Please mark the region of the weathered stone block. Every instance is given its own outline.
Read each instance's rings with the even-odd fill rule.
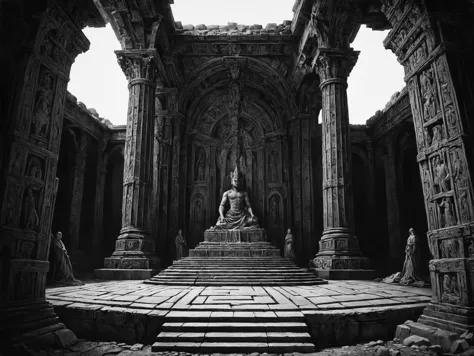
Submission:
[[[395,337],[399,339],[401,341],[405,340],[406,338],[410,336],[411,332],[411,329],[406,325],[405,325],[402,324],[397,326]]]
[[[403,345],[408,346],[414,346],[414,345],[419,347],[422,346],[431,346],[431,344],[429,340],[427,338],[416,335],[411,335],[403,340]]]
[[[71,330],[67,329],[63,329],[54,332],[56,338],[56,342],[58,346],[64,349],[68,348],[74,345],[78,342],[78,340],[76,336]]]

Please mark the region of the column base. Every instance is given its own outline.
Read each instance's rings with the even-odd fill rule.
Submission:
[[[104,269],[123,269],[128,270],[133,269],[140,270],[138,269],[149,270],[155,270],[159,269],[160,265],[160,259],[156,256],[146,255],[142,253],[136,254],[119,254],[114,251],[114,255],[110,257],[104,259]]]
[[[311,262],[311,270],[319,277],[324,279],[337,280],[347,279],[350,280],[371,280],[376,278],[376,271],[370,268],[370,260],[364,257],[344,256],[316,256]]]
[[[102,269],[95,269],[94,274],[95,278],[109,280],[143,280],[150,279],[156,275],[161,271],[158,269],[110,269],[104,268]]]
[[[45,301],[21,303],[2,309],[0,317],[3,321],[0,327],[0,332],[6,342],[0,345],[0,351],[10,351],[14,352],[5,354],[16,354],[15,350],[20,350],[24,346],[30,349],[36,350],[48,348],[52,347],[57,348],[67,348],[77,343],[78,341],[74,333],[68,329],[64,324],[59,322],[59,319],[54,312],[53,306],[49,303]]]

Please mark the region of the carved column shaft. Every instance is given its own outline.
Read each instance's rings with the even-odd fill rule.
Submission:
[[[460,9],[468,2],[459,2],[453,7],[444,7],[442,11],[454,11],[450,13],[436,12],[439,2],[420,3],[410,0],[403,3],[384,1],[383,11],[394,27],[383,43],[396,54],[400,63],[404,65],[417,141],[419,163],[429,230],[427,234],[431,252],[434,258],[430,263],[430,271],[433,294],[432,301],[425,309],[418,322],[458,332],[474,329],[474,295],[471,284],[474,268],[470,257],[474,257],[474,227],[472,173],[471,147],[472,135],[466,124],[474,111],[471,87],[472,68],[463,59],[472,57],[472,48],[460,37],[467,34],[472,37],[470,20],[462,19],[461,13],[470,9]]]
[[[357,239],[353,234],[353,203],[351,161],[351,150],[349,132],[349,122],[346,90],[347,86],[346,80],[358,57],[358,53],[352,50],[342,51],[330,49],[320,49],[317,57],[316,68],[321,80],[320,86],[322,93],[322,138],[323,174],[323,195],[324,229],[320,244],[319,252],[314,260],[319,276],[327,278],[356,278],[355,274],[343,270],[363,269],[368,268],[368,259],[362,258]],[[360,272],[357,278],[369,278],[373,271],[365,270],[367,276],[362,276],[363,272]]]
[[[138,269],[152,270],[158,267],[159,261],[154,254],[154,242],[151,237],[152,221],[151,216],[153,196],[153,158],[155,134],[155,92],[157,76],[157,53],[153,50],[131,50],[129,51],[116,51],[119,62],[129,81],[129,101],[126,132],[122,211],[122,228],[116,244],[116,249],[112,256],[105,259],[105,268]]]
[[[87,159],[87,147],[89,140],[87,134],[81,131],[77,145],[77,152],[76,152],[73,170],[73,184],[69,222],[69,246],[70,253],[73,257],[78,249],[79,245],[79,238],[82,206],[84,186],[84,176]]]

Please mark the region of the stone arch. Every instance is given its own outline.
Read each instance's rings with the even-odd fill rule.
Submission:
[[[296,112],[296,104],[294,96],[285,79],[271,66],[263,61],[252,58],[241,57],[237,59],[242,65],[240,78],[242,95],[248,95],[246,102],[256,102],[266,111],[268,116],[278,123],[277,127],[283,127],[285,120],[291,117],[291,113]],[[183,114],[187,117],[187,127],[190,131],[195,125],[194,121],[199,120],[213,106],[218,105],[220,100],[225,103],[224,97],[228,94],[228,87],[229,79],[224,57],[213,59],[204,63],[192,72],[187,85],[189,89],[180,95],[180,107],[184,110]],[[205,98],[209,98],[210,103],[206,102]],[[261,80],[252,80],[259,77]]]

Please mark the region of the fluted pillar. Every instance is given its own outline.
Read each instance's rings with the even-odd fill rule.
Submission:
[[[368,270],[369,264],[368,259],[361,256],[357,238],[353,232],[353,201],[351,163],[351,153],[347,97],[347,78],[357,59],[359,53],[352,50],[341,51],[330,49],[320,49],[316,62],[316,69],[320,77],[321,82],[320,86],[322,93],[322,146],[323,168],[323,222],[324,230],[319,245],[319,251],[313,261],[314,265],[319,276],[323,278],[338,279],[373,278],[374,271]]]
[[[103,278],[132,279],[140,279],[149,278],[155,274],[159,265],[159,260],[154,251],[154,242],[151,235],[152,221],[151,217],[153,194],[152,196],[155,109],[155,94],[157,75],[157,54],[155,50],[128,50],[116,52],[119,62],[129,81],[129,101],[126,132],[122,212],[122,228],[116,244],[116,249],[112,256],[105,259],[104,265],[105,269],[96,270],[96,274]]]

